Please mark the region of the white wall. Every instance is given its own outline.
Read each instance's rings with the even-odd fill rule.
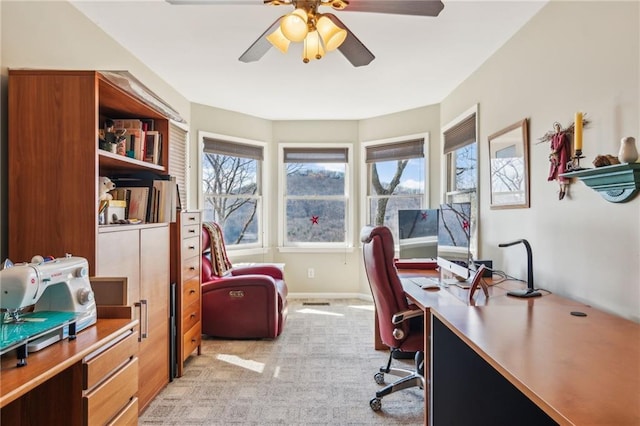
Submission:
[[[189,122],[190,104],[186,99],[150,70],[141,62],[91,22],[69,3],[61,1],[50,2],[0,1],[0,74],[2,81],[0,119],[0,181],[0,198],[2,202],[0,213],[0,259],[7,257],[6,232],[16,232],[16,230],[7,230],[6,205],[6,142],[7,138],[6,89],[9,68],[72,69],[107,70],[128,70],[148,87],[174,108]]]
[[[107,69],[127,69],[181,113],[190,123],[192,145],[190,151],[192,172],[197,170],[197,129],[270,142],[353,141],[356,147],[361,142],[429,131],[431,142],[431,167],[439,168],[440,127],[473,105],[479,103],[479,125],[481,256],[495,260],[495,266],[520,277],[526,276],[523,249],[497,249],[497,243],[526,237],[533,246],[536,283],[540,286],[640,322],[640,196],[626,204],[610,204],[580,182],[572,184],[568,199],[557,201],[557,184],[546,181],[548,169],[548,145],[535,145],[536,140],[552,127],[554,120],[567,125],[577,110],[585,111],[593,123],[584,131],[584,152],[589,160],[601,153],[615,153],[621,136],[639,137],[639,4],[635,2],[574,2],[552,1],[500,50],[440,104],[354,122],[272,122],[203,105],[193,105],[66,2],[0,2],[0,71],[2,95],[1,107],[6,106],[6,79],[8,67]],[[531,209],[489,210],[487,135],[527,116],[531,121]],[[361,269],[360,251],[324,255],[279,253],[273,248],[264,259],[286,262],[292,292],[333,292],[369,294]],[[0,146],[6,147],[6,108],[0,110]],[[431,205],[439,203],[439,170],[431,183]],[[0,236],[5,244],[6,211],[5,194],[0,194],[2,202]],[[275,147],[269,160],[271,184],[275,185],[277,159]],[[270,213],[270,246],[276,247],[276,216]],[[306,268],[316,267],[316,280],[306,279]],[[199,188],[196,180],[190,186],[192,205]]]
[[[61,1],[37,1],[33,2],[21,1],[2,1],[2,75],[7,75],[7,68],[80,69],[111,70],[128,70],[189,121],[190,104],[187,100],[119,44],[90,21],[69,3]]]
[[[575,111],[584,111],[592,122],[584,131],[584,167],[592,167],[591,162],[597,154],[617,154],[620,139],[625,136],[639,137],[639,51],[639,2],[574,2],[552,1],[503,47],[441,103],[441,122],[446,123],[474,103],[479,103],[479,125],[481,257],[494,259],[494,266],[518,277],[526,278],[526,256],[523,246],[501,249],[497,247],[498,243],[525,238],[532,244],[535,282],[537,286],[640,322],[640,196],[625,204],[609,203],[581,182],[572,183],[568,196],[559,202],[557,182],[547,182],[549,145],[535,143],[558,121],[565,126],[572,122]],[[489,209],[489,173],[487,136],[523,118],[530,118],[530,167],[531,209],[493,210]]]

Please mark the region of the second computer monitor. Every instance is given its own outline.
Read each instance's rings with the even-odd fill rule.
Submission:
[[[437,263],[442,272],[448,271],[462,278],[466,279],[471,275],[468,268],[470,257],[471,213],[471,204],[467,202],[463,203],[451,203],[441,204],[440,208],[438,225]]]
[[[438,215],[439,211],[436,209],[407,209],[398,211],[399,254],[401,259],[413,259],[417,258],[426,259],[435,259],[437,255],[438,225]]]

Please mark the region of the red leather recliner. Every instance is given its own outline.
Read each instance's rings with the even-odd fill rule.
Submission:
[[[227,257],[221,229],[216,223],[204,223],[201,234],[202,260],[202,333],[210,336],[228,338],[274,338],[281,334],[285,324],[287,315],[287,287],[284,281],[282,269],[274,265],[266,264],[258,264],[247,266],[233,267]],[[212,244],[212,237],[219,239]]]

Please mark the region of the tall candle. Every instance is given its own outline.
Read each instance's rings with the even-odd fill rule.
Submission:
[[[575,118],[574,141],[574,151],[582,151],[582,141],[583,119],[583,115],[580,111],[575,114]]]

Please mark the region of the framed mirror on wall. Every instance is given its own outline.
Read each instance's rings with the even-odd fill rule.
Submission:
[[[530,207],[529,194],[529,152],[528,119],[523,119],[489,136],[490,180],[491,195],[490,204],[491,209],[526,208]]]

